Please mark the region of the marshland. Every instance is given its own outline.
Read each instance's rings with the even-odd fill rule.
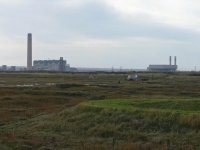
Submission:
[[[134,73],[139,76],[139,81],[127,81],[126,78],[130,73],[125,72],[111,73],[102,72],[84,73],[66,73],[44,72],[0,72],[0,149],[5,150],[34,150],[38,149],[43,150],[51,149],[90,150],[106,150],[110,149],[121,150],[166,150],[170,145],[170,149],[187,150],[195,150],[200,149],[200,74],[196,72],[178,73],[154,73],[140,72]],[[88,78],[92,75],[93,78]]]

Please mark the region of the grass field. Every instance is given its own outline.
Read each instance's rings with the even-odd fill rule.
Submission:
[[[56,149],[90,149],[105,150],[109,149],[124,150],[134,149],[138,150],[161,149],[167,149],[166,141],[170,140],[172,149],[189,150],[193,150],[200,149],[200,78],[200,74],[196,73],[137,73],[141,80],[137,81],[126,81],[127,73],[92,73],[94,79],[89,79],[90,73],[53,73],[23,72],[19,73],[9,72],[0,72],[0,149],[5,150],[13,149],[20,150],[38,149],[42,150],[55,148]],[[117,84],[119,80],[121,84]]]

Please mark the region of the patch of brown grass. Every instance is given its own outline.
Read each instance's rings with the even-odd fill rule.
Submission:
[[[13,119],[13,115],[8,113],[9,112],[4,112],[0,111],[0,122],[7,122],[12,120]]]

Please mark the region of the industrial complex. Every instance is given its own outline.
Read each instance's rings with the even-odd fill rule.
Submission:
[[[156,72],[173,72],[177,71],[178,65],[177,67],[176,61],[177,63],[177,59],[175,55],[174,60],[174,65],[172,65],[172,58],[170,55],[169,60],[169,65],[149,65],[149,67],[147,67],[147,71]]]
[[[2,71],[35,71],[60,71],[62,72],[67,71],[76,72],[77,70],[77,68],[71,68],[69,64],[68,65],[66,60],[63,60],[63,56],[62,58],[61,56],[59,60],[34,60],[32,66],[32,34],[30,33],[28,33],[27,40],[27,66],[25,67],[20,67],[12,66],[8,67],[7,65],[2,65],[2,67],[0,69]]]
[[[76,72],[77,70],[77,68],[72,68],[68,63],[67,65],[67,61],[62,58],[64,57],[60,57],[60,59],[56,60],[36,60],[32,61],[32,34],[30,33],[28,33],[27,40],[27,66],[25,67],[20,67],[12,66],[2,65],[2,67],[0,69],[2,71],[51,71],[70,72]],[[147,70],[143,70],[143,71],[156,72],[176,72],[178,67],[176,63],[177,62],[177,58],[175,55],[174,59],[174,63],[172,66],[172,58],[170,55],[169,60],[169,64],[161,65],[149,65],[149,67],[147,67]],[[104,68],[101,69],[101,68],[96,69],[92,68],[88,68],[84,69],[85,68],[79,68],[81,72],[82,71],[104,71],[108,71],[108,68],[107,70]],[[127,70],[125,71],[129,71],[131,70]],[[120,70],[121,72],[121,67]],[[33,66],[32,64],[33,62]]]

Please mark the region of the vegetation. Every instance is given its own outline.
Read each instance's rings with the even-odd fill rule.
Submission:
[[[127,150],[131,149],[146,150],[152,149],[163,150],[167,149],[167,140],[170,140],[172,149],[189,150],[200,149],[200,92],[200,81],[198,73],[137,73],[141,80],[137,81],[126,81],[127,73],[93,73],[93,79],[88,78],[92,73],[55,73],[21,72],[17,73],[13,72],[0,72],[0,149],[5,150],[14,149],[18,150],[37,149],[67,149],[92,149],[102,150],[106,149]]]

